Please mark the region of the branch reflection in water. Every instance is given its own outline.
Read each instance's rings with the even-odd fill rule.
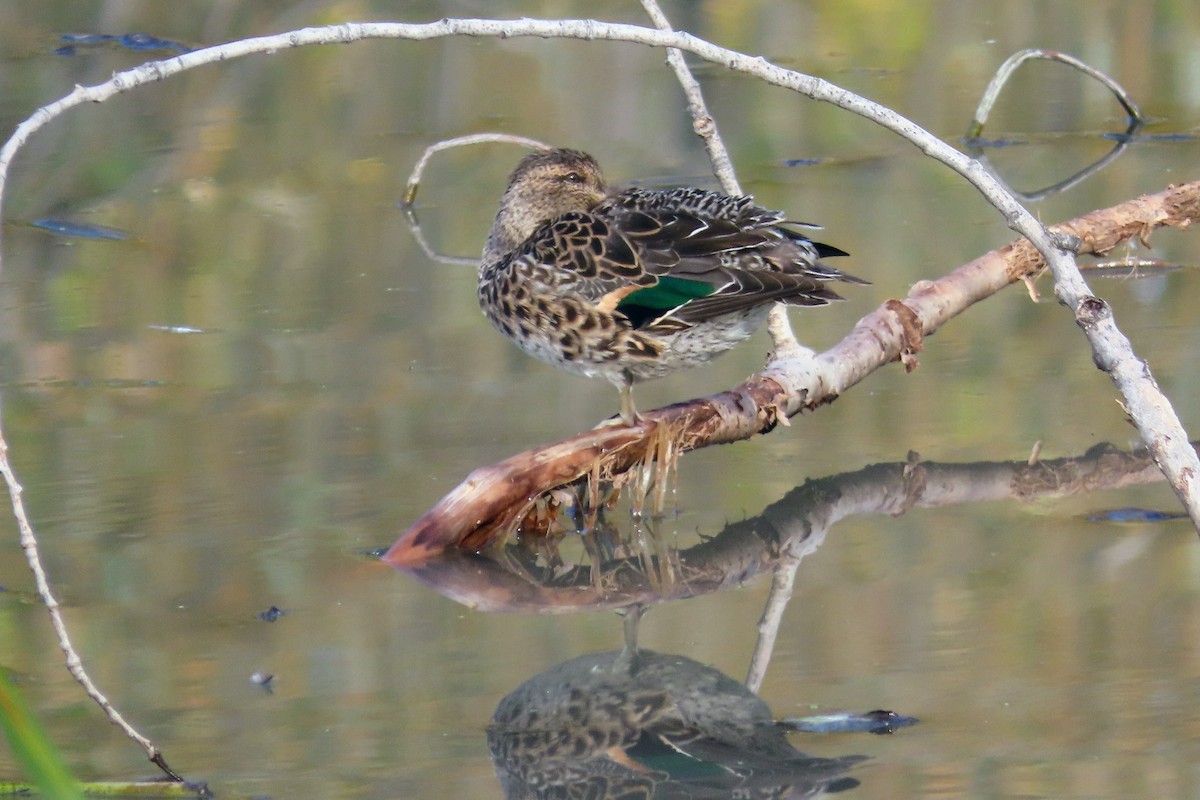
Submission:
[[[991,500],[1057,497],[1160,480],[1162,475],[1145,451],[1123,452],[1103,444],[1078,457],[1043,461],[942,464],[923,462],[912,452],[905,462],[870,466],[858,471],[805,482],[754,517],[728,525],[714,536],[680,551],[656,530],[661,517],[644,514],[643,502],[662,490],[651,477],[625,483],[636,495],[625,534],[612,522],[615,491],[585,482],[554,501],[578,532],[568,533],[553,514],[540,514],[529,528],[512,530],[504,541],[477,552],[452,548],[404,570],[454,600],[479,610],[558,613],[608,608],[625,613],[625,645],[623,650],[579,656],[529,679],[500,702],[488,730],[488,748],[507,798],[574,797],[804,797],[856,788],[860,780],[846,775],[864,756],[815,757],[798,751],[787,741],[787,731],[888,733],[918,721],[886,710],[776,721],[758,696],[800,560],[820,547],[831,525],[849,516],[867,513],[905,514],[909,509]],[[736,585],[767,569],[775,574],[745,685],[686,657],[637,649],[637,626],[647,606],[662,600],[688,598]],[[575,540],[582,558],[567,562],[562,544]]]
[[[859,471],[806,481],[753,517],[726,525],[721,531],[681,550],[660,533],[661,518],[642,513],[627,516],[623,534],[612,509],[613,497],[584,482],[545,500],[544,513],[534,519],[528,514],[499,541],[479,551],[448,548],[425,560],[397,567],[457,602],[478,610],[550,614],[628,607],[702,595],[741,584],[764,570],[793,571],[801,558],[819,548],[832,524],[852,515],[881,514],[897,516],[919,507],[937,507],[989,500],[1052,498],[1157,481],[1162,477],[1146,450],[1120,451],[1109,445],[1097,445],[1081,456],[1051,460],[942,464],[922,461],[912,452],[905,462],[869,466]],[[791,584],[776,574],[776,603],[786,603]],[[654,492],[653,481],[627,483],[630,490]],[[573,545],[579,557],[567,557]],[[581,534],[569,533],[579,524]]]

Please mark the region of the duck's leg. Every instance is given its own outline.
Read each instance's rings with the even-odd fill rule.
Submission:
[[[620,394],[620,415],[623,422],[628,426],[633,426],[639,423],[641,418],[636,411],[632,395],[633,381],[632,376],[627,372],[623,375],[623,380],[619,388]]]

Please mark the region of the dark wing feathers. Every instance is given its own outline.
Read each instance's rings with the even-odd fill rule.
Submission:
[[[650,213],[667,211],[686,213],[701,217],[729,221],[743,228],[765,227],[785,222],[784,217],[781,213],[756,206],[750,196],[734,196],[693,188],[680,188],[665,190],[645,190],[629,189],[606,200],[596,211],[603,213],[603,209],[617,209],[638,210]]]
[[[616,311],[624,314],[635,328],[665,332],[685,328],[720,315],[747,310],[777,300],[793,305],[822,305],[841,298],[823,284],[832,280],[867,283],[819,263],[818,258],[846,254],[838,248],[813,242],[789,228],[781,213],[757,207],[749,197],[734,197],[697,189],[651,190],[631,189],[609,198],[589,212],[570,212],[548,222],[535,232],[513,256],[513,262],[525,261],[551,268],[558,289],[577,292],[592,302],[603,304],[611,293]],[[643,287],[630,292],[630,285]]]
[[[822,305],[841,299],[839,295],[816,280],[802,276],[758,270],[722,269],[731,281],[715,293],[692,301],[678,307],[665,316],[675,321],[693,325],[724,314],[748,310],[772,301],[782,301],[789,305],[811,306]],[[646,327],[657,327],[657,320]]]

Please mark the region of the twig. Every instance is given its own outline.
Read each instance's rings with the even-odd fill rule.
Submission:
[[[1128,126],[1111,151],[1097,161],[1065,179],[1040,190],[1028,192],[1017,191],[997,176],[1012,193],[1024,202],[1035,202],[1055,193],[1065,191],[1111,163],[1127,148],[1136,132],[1144,123],[1137,105],[1123,87],[1108,75],[1069,55],[1056,51],[1037,49],[1026,49],[1013,54],[1000,66],[982,95],[965,137],[968,152],[990,168],[981,138],[988,117],[1003,88],[1019,66],[1029,59],[1042,59],[1067,64],[1104,85],[1116,98],[1127,112]]]
[[[701,88],[687,64],[682,52],[675,48],[667,48],[667,60],[683,90],[688,102],[688,110],[693,120],[693,129],[705,144],[714,172],[720,183],[724,192],[731,195],[743,194],[728,152],[719,133],[715,119],[708,111]],[[773,350],[778,354],[789,353],[800,347],[790,323],[786,307],[782,304],[776,303],[769,314],[767,329],[772,341]],[[669,32],[673,30],[668,19],[655,0],[642,0],[642,5],[658,30]]]
[[[441,151],[457,147],[496,142],[514,144],[535,149],[549,149],[549,145],[531,138],[503,133],[478,133],[442,140],[428,146],[421,155],[409,176],[403,197],[399,204],[405,215],[415,240],[427,257],[436,262],[458,266],[474,266],[478,264],[478,258],[457,257],[444,255],[434,250],[424,235],[416,215],[414,205],[424,170],[434,154]]]
[[[787,607],[793,594],[795,579],[802,558],[788,553],[773,568],[773,577],[770,592],[758,625],[758,634],[745,681],[746,687],[756,695],[760,690],[770,662],[780,626]]]
[[[1042,49],[1026,49],[1013,54],[999,67],[982,96],[966,135],[968,140],[977,139],[981,134],[992,109],[1005,85],[1019,66],[1028,60],[1039,59],[1054,61],[1071,66],[1104,85],[1116,98],[1125,110],[1130,121],[1130,133],[1144,122],[1137,105],[1123,87],[1106,74],[1065,53]]]
[[[401,205],[411,233],[415,241],[427,258],[434,262],[456,266],[476,266],[479,262],[478,258],[445,255],[436,251],[429,242],[425,236],[413,207],[402,204]]]
[[[1005,187],[1011,193],[1021,201],[1030,203],[1037,202],[1055,194],[1064,192],[1104,169],[1124,152],[1134,140],[1133,135],[1140,123],[1134,122],[1117,141],[1113,148],[1099,159],[1068,177],[1055,183],[1033,191],[1018,190],[1005,180],[991,164],[985,150],[977,139],[969,139],[966,143],[967,151],[982,163]]]
[[[36,538],[28,519],[22,497],[23,489],[16,478],[8,458],[8,444],[0,430],[0,469],[9,491],[12,509],[18,524],[21,545],[34,578],[37,591],[50,616],[59,646],[66,658],[66,665],[71,674],[114,724],[144,749],[149,759],[158,766],[172,781],[183,782],[182,778],[171,769],[156,746],[127,722],[91,680],[72,644],[62,616],[60,606],[52,591],[41,561]]]
[[[418,161],[409,177],[401,204],[404,209],[411,208],[415,200],[423,173],[429,161],[435,153],[452,148],[490,142],[497,142],[515,144],[536,149],[549,149],[548,145],[532,138],[502,133],[478,133],[451,138],[437,142],[427,147]]]
[[[694,131],[703,140],[715,173],[725,193],[738,196],[743,193],[737,180],[730,156],[719,133],[716,122],[708,111],[700,85],[687,65],[682,52],[676,48],[667,48],[667,61],[674,72],[687,98],[689,112],[692,117]],[[671,24],[655,0],[641,0],[642,5],[656,28],[665,32],[674,32]]]
[[[84,797],[94,800],[94,798],[150,798],[150,800],[166,800],[170,798],[213,798],[206,784],[194,784],[172,781],[96,781],[80,782],[78,786]],[[31,784],[11,782],[0,782],[0,797],[6,798],[29,797],[47,797],[37,794],[37,787]]]

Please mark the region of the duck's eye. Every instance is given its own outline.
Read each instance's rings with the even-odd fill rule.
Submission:
[[[565,174],[564,179],[565,182],[576,184],[580,184],[584,182],[584,178],[579,172],[572,171]]]

